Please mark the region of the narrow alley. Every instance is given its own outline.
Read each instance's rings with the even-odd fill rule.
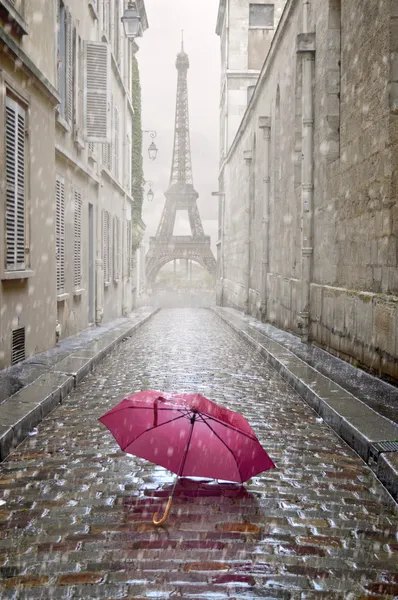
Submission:
[[[161,310],[113,352],[38,427],[38,433],[27,438],[0,466],[0,597],[6,599],[172,598],[237,599],[273,598],[294,600],[398,598],[397,537],[396,505],[370,469],[279,376],[264,360],[208,309],[189,309]],[[143,389],[166,391],[197,392],[245,415],[277,467],[252,479],[244,486],[182,480],[177,487],[173,510],[165,527],[156,529],[152,524],[152,513],[163,510],[174,475],[148,462],[123,453],[98,418],[126,396]]]

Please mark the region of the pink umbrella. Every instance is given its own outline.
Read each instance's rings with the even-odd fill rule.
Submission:
[[[123,451],[151,461],[177,474],[177,478],[190,476],[210,478],[242,483],[261,472],[275,467],[274,463],[260,444],[254,432],[247,421],[242,415],[222,407],[198,394],[163,394],[149,389],[129,396],[99,419],[111,432]],[[164,524],[171,509],[174,487],[162,519],[157,520],[158,512],[153,516],[154,525]]]

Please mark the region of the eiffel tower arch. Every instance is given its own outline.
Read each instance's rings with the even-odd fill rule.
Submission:
[[[169,186],[165,194],[165,203],[162,215],[155,236],[150,238],[150,244],[146,259],[146,278],[148,287],[153,287],[157,274],[165,264],[176,259],[187,259],[198,263],[212,275],[216,275],[216,261],[212,252],[210,236],[205,235],[197,204],[199,195],[194,188],[191,157],[189,123],[187,75],[189,61],[182,40],[181,52],[177,55],[176,66],[178,72],[174,140],[172,163]],[[177,210],[187,211],[192,235],[177,236],[173,235]]]

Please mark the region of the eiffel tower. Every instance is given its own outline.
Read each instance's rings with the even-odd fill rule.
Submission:
[[[199,193],[194,189],[191,158],[189,124],[187,74],[189,63],[188,55],[184,52],[184,43],[182,38],[181,52],[177,55],[176,66],[178,73],[174,141],[172,164],[169,186],[165,194],[166,199],[162,215],[155,236],[150,238],[150,244],[146,259],[146,275],[148,287],[152,287],[159,271],[165,264],[176,259],[186,259],[198,263],[212,275],[216,274],[216,262],[211,249],[210,236],[205,236],[197,204]],[[177,209],[187,211],[191,230],[191,236],[177,236],[173,235]]]

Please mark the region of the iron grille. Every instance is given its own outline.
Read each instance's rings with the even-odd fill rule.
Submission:
[[[13,365],[19,363],[25,359],[25,329],[26,328],[22,327],[12,331],[12,359],[11,364]]]

